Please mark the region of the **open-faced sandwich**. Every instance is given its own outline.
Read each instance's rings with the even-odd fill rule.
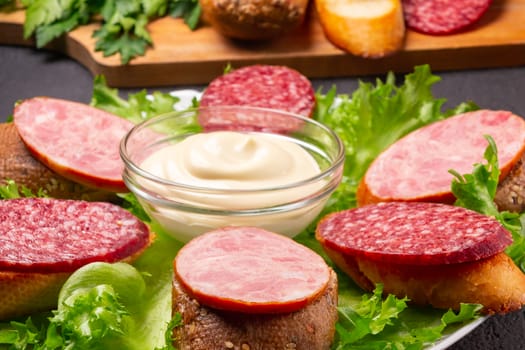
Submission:
[[[192,240],[179,251],[174,262],[173,301],[173,312],[181,314],[183,325],[174,329],[174,344],[180,350],[230,349],[330,349],[334,337],[337,314],[338,291],[336,274],[319,255],[289,238],[254,227],[226,227],[209,232]]]

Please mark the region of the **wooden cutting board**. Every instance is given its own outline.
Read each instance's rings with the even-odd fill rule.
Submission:
[[[205,84],[222,73],[227,64],[237,67],[258,63],[286,65],[297,69],[310,78],[323,78],[382,74],[389,71],[400,72],[411,72],[415,65],[429,63],[433,71],[525,65],[525,0],[494,0],[490,9],[476,25],[463,33],[444,36],[430,36],[408,31],[403,50],[389,57],[380,59],[365,59],[347,54],[333,46],[324,36],[313,9],[304,26],[292,33],[270,42],[242,44],[225,38],[209,26],[205,25],[193,32],[189,30],[182,20],[166,17],[152,22],[149,26],[154,45],[144,56],[136,58],[126,65],[121,65],[119,56],[103,57],[102,53],[94,51],[94,40],[91,36],[99,24],[90,24],[79,28],[50,44],[47,48],[64,53],[82,64],[94,74],[103,74],[112,87],[142,87]],[[0,13],[0,44],[34,46],[33,40],[23,40],[24,11],[19,10],[9,13]]]

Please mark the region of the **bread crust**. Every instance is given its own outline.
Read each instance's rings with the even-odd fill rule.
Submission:
[[[236,1],[224,0],[200,0],[199,2],[202,9],[203,18],[222,34],[231,38],[245,40],[261,40],[270,39],[299,27],[303,22],[306,15],[308,4],[308,0],[240,0]]]
[[[377,283],[383,284],[385,294],[393,294],[401,298],[408,297],[411,303],[418,305],[430,305],[437,308],[458,310],[461,303],[478,303],[483,305],[483,312],[487,314],[504,313],[520,310],[525,304],[525,275],[505,253],[500,253],[488,258],[472,262],[431,266],[423,266],[383,263],[360,257],[345,255],[332,249],[324,247],[330,258],[362,288],[368,291],[372,291]]]
[[[510,171],[508,175],[499,183],[494,200],[501,212],[505,210],[513,212],[521,213],[525,211],[525,150],[519,160]]]

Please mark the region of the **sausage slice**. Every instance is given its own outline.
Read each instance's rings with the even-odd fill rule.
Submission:
[[[129,121],[99,109],[81,103],[44,97],[35,97],[22,102],[15,107],[13,116],[15,125],[23,141],[32,155],[54,171],[64,177],[87,186],[115,192],[128,192],[121,175],[124,167],[119,154],[119,145],[121,138],[134,126]]]
[[[176,278],[189,293],[201,303],[214,308],[247,313],[279,313],[297,311],[324,292],[330,278],[330,269],[323,259],[314,252],[286,237],[260,229],[251,227],[229,227],[212,231],[192,240],[180,250],[174,262]]]

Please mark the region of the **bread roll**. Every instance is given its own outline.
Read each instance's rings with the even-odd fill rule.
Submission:
[[[233,39],[250,40],[259,40],[270,39],[294,29],[303,23],[306,13],[308,4],[308,0],[240,0],[236,1],[222,0],[199,0],[204,20],[208,22],[217,30],[224,35]]]

